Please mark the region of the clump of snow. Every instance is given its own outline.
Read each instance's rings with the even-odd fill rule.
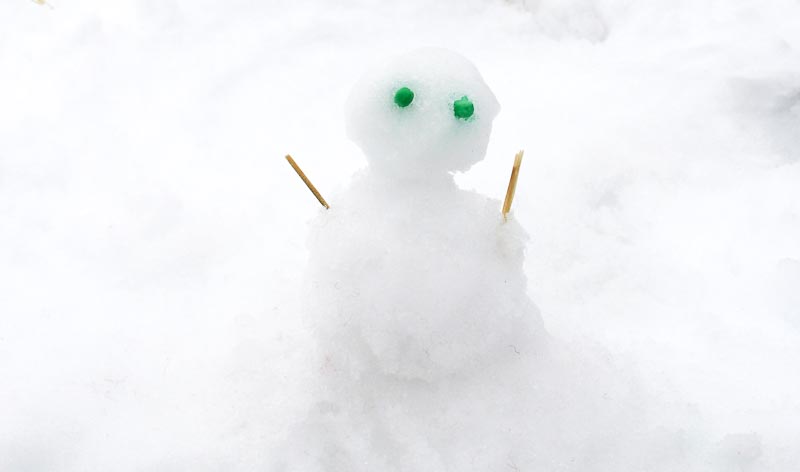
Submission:
[[[413,380],[431,380],[496,363],[495,356],[512,356],[515,349],[537,351],[534,339],[542,333],[539,314],[527,299],[522,267],[525,236],[515,222],[503,223],[496,203],[476,194],[459,190],[448,176],[439,181],[418,181],[416,185],[403,185],[389,177],[373,172],[363,172],[346,192],[337,196],[335,206],[319,218],[312,231],[310,279],[307,295],[313,299],[310,326],[321,335],[337,369],[359,371],[365,369]]]

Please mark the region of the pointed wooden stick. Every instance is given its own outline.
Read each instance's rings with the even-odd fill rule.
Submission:
[[[525,150],[521,150],[516,154],[508,187],[502,210],[502,214],[505,221],[507,215],[510,211],[514,196],[518,179],[520,167],[524,151]]]
[[[327,209],[330,208],[328,204],[308,178],[305,174],[300,168],[291,156],[287,154],[286,159],[306,185],[320,203],[323,206]]]

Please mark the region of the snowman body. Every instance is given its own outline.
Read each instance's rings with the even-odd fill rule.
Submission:
[[[414,52],[368,72],[354,88],[348,103],[347,133],[363,149],[369,164],[315,221],[309,238],[310,257],[307,278],[306,321],[316,341],[314,407],[289,440],[302,451],[282,466],[284,470],[356,471],[377,469],[397,471],[502,470],[521,460],[529,440],[525,408],[532,384],[530,373],[548,346],[538,311],[528,298],[522,266],[527,235],[515,221],[502,219],[499,202],[456,187],[451,172],[465,170],[485,156],[492,121],[500,107],[473,64],[453,52],[433,49]]]
[[[411,381],[433,381],[500,361],[499,352],[515,356],[541,328],[540,317],[526,295],[522,265],[525,234],[515,222],[502,222],[496,201],[459,189],[452,183],[415,192],[414,186],[386,181],[379,176],[366,173],[357,177],[348,191],[337,197],[337,205],[320,217],[312,233],[313,254],[307,281],[313,297],[309,301],[309,325],[326,352],[332,367],[358,376],[363,372],[374,372]]]

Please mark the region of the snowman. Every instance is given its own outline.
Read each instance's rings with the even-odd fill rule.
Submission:
[[[485,156],[493,120],[501,107],[474,65],[456,53],[434,48],[407,53],[371,70],[355,86],[347,102],[347,135],[363,150],[369,164],[314,222],[309,240],[310,259],[306,277],[306,323],[316,342],[312,395],[314,400],[307,416],[294,425],[274,469],[280,471],[324,472],[402,471],[607,470],[601,465],[618,451],[613,444],[591,454],[579,448],[599,432],[618,437],[634,420],[618,400],[631,392],[603,379],[604,366],[580,361],[546,334],[539,312],[526,293],[526,279],[522,267],[527,236],[518,223],[501,215],[499,202],[455,186],[452,172],[465,171]]]

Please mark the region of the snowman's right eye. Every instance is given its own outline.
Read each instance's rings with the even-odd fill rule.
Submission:
[[[457,118],[465,120],[469,119],[474,113],[474,105],[472,101],[466,96],[462,96],[461,99],[454,101],[453,106],[454,114]]]
[[[402,87],[395,92],[394,99],[394,103],[400,107],[404,108],[410,105],[414,98],[414,92],[407,87]]]

